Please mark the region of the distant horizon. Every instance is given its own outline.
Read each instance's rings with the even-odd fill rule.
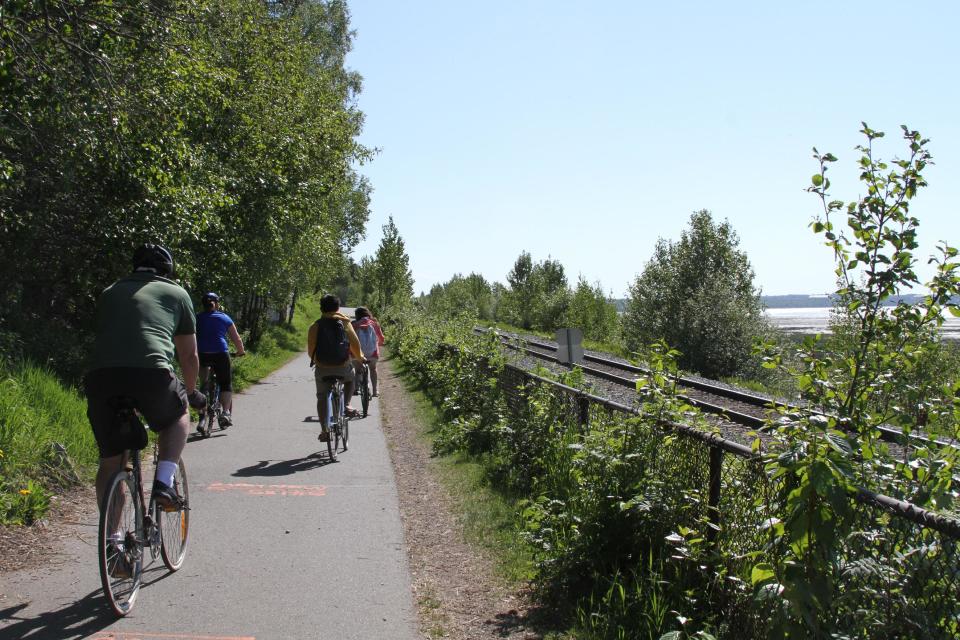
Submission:
[[[831,299],[835,292],[830,292],[823,294],[775,294],[769,295],[761,294],[760,298],[765,308],[773,309],[828,308],[834,306]],[[888,301],[891,306],[901,300],[912,302],[918,302],[927,294],[908,293],[893,297]],[[610,300],[615,303],[621,308],[628,298],[611,298]]]

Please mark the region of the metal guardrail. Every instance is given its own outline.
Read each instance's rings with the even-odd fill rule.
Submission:
[[[875,505],[894,515],[960,540],[960,520],[955,520],[926,510],[911,503],[874,492],[864,488],[857,488],[852,495],[856,500],[865,504]],[[660,420],[658,425],[714,448],[751,460],[759,462],[760,456],[747,446],[724,438],[718,434],[703,431],[694,427],[673,421]],[[504,367],[518,373],[532,381],[552,387],[559,392],[564,393],[586,402],[631,415],[641,415],[639,409],[618,403],[602,397],[591,394],[535,374],[519,366],[508,363]],[[581,407],[580,414],[583,426],[588,426],[589,419],[584,417],[590,414]],[[719,471],[713,468],[713,461],[711,460],[710,478],[719,477]],[[722,464],[722,460],[717,459],[716,464]],[[711,495],[715,491],[711,486]]]
[[[455,346],[435,343],[436,347],[461,360],[453,367],[478,366],[497,376],[507,415],[527,415],[531,394],[540,393],[537,414],[554,421],[557,435],[572,428],[585,435],[596,429],[629,432],[638,439],[631,455],[642,461],[642,482],[666,483],[685,498],[683,504],[665,503],[659,507],[662,526],[675,531],[706,521],[705,540],[716,548],[730,576],[749,576],[754,562],[775,561],[782,551],[766,524],[784,510],[779,494],[773,492],[759,456],[748,447],[694,427],[667,420],[641,419],[627,427],[623,422],[642,416],[640,410],[563,384],[508,363],[496,374],[480,353],[475,359]],[[836,633],[850,637],[955,639],[960,631],[960,521],[949,515],[935,513],[902,500],[862,488],[851,491],[850,535],[841,540],[833,599],[826,602],[824,615],[835,616]],[[723,614],[744,638],[765,638],[770,612],[757,607],[749,590],[732,592]],[[510,451],[521,442],[536,443],[517,434],[517,440],[502,443]],[[473,400],[489,406],[487,391]],[[862,624],[872,625],[866,636]]]

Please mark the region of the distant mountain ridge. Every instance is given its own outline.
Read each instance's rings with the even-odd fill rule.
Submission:
[[[766,308],[828,308],[834,306],[834,295],[787,294],[789,295],[777,295],[761,296],[761,300]],[[901,301],[910,304],[919,304],[925,296],[921,294],[907,294],[889,300],[885,306],[894,306]]]
[[[765,308],[771,309],[778,308],[829,308],[834,306],[834,296],[830,294],[813,295],[809,294],[789,294],[787,295],[769,295],[761,296],[761,300]],[[924,294],[907,294],[888,301],[886,306],[895,306],[900,300],[909,304],[917,304],[923,301]],[[625,311],[627,299],[614,299],[612,301],[621,313]]]

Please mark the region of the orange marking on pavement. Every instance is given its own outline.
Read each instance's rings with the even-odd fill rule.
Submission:
[[[211,491],[228,492],[228,491],[246,493],[250,495],[265,495],[270,496],[274,495],[289,496],[309,496],[320,497],[326,495],[326,486],[318,485],[255,484],[247,483],[228,483],[214,482],[206,488]]]
[[[148,638],[154,640],[256,640],[254,636],[219,636],[197,635],[171,634],[136,632],[113,632],[106,631],[99,632],[90,637],[93,640],[138,640]]]

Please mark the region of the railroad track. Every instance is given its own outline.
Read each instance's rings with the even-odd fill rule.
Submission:
[[[768,426],[768,414],[777,408],[800,409],[771,398],[701,379],[681,376],[677,381],[680,391],[676,396],[702,411],[750,430],[761,431]],[[584,364],[577,365],[585,375],[592,376],[620,386],[635,389],[637,378],[651,373],[648,369],[594,354],[584,353]],[[515,334],[498,334],[505,347],[532,357],[565,366],[556,355],[559,347],[555,344],[531,339]],[[905,438],[901,431],[892,427],[880,426],[879,429],[881,440],[900,446],[905,445]],[[932,445],[929,439],[921,435],[911,434],[907,441],[914,446]],[[942,446],[957,446],[937,439],[934,444]],[[474,331],[481,334],[488,330],[477,327]]]

